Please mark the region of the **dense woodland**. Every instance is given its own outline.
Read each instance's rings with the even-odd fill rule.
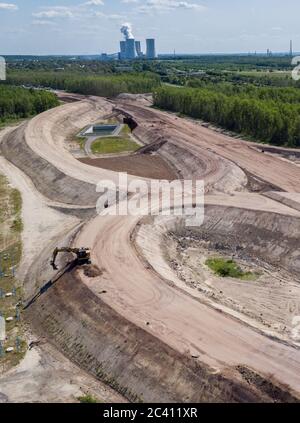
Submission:
[[[39,58],[12,57],[8,59],[8,85],[24,85],[28,87],[53,88],[81,94],[114,97],[121,93],[139,93],[154,92],[155,106],[180,113],[209,122],[252,139],[277,145],[300,147],[300,81],[294,81],[291,77],[291,56],[273,56],[269,57],[253,56],[212,56],[176,58],[172,57],[152,61],[116,62],[102,62],[98,59],[61,57]],[[10,106],[6,98],[6,109]],[[0,102],[0,113],[4,113]]]
[[[19,87],[13,87],[1,84],[0,87],[0,122],[12,119],[25,118],[40,113],[58,105],[59,103],[56,96],[53,94],[45,91],[21,88]]]
[[[48,87],[86,95],[92,95],[108,97],[114,97],[121,93],[142,93],[151,92],[160,85],[160,76],[149,73],[113,75],[105,75],[101,76],[80,74],[80,73],[51,72],[31,71],[19,71],[17,72],[9,72],[7,82],[11,84],[31,86]]]
[[[300,92],[296,89],[244,87],[234,87],[225,85],[216,87],[196,88],[188,88],[164,87],[157,89],[154,95],[154,102],[155,106],[168,110],[180,113],[209,122],[260,141],[278,145],[286,145],[292,147],[300,147]]]

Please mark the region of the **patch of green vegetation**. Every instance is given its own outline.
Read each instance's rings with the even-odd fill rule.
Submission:
[[[27,118],[43,112],[51,108],[59,105],[57,97],[52,93],[46,91],[29,89],[8,85],[3,83],[4,84],[0,84],[0,122],[8,122],[12,119]]]
[[[12,223],[11,228],[14,232],[21,233],[23,230],[23,224],[22,220],[20,216],[19,216],[15,218]]]
[[[13,189],[10,196],[14,211],[15,215],[16,214],[21,212],[22,204],[22,198],[20,193],[17,189]]]
[[[2,120],[0,120],[0,129],[2,129],[8,126],[12,126],[21,123],[27,119],[19,118],[6,118]]]
[[[226,260],[222,258],[213,258],[207,260],[205,264],[217,275],[221,277],[228,277],[235,278],[243,280],[255,280],[257,275],[251,272],[244,272],[236,262],[232,260]]]
[[[99,403],[99,401],[91,395],[89,394],[82,396],[78,398],[78,401],[81,403]]]
[[[100,138],[93,143],[91,149],[94,154],[109,154],[127,152],[133,152],[139,149],[141,147],[137,143],[130,139],[122,137],[103,137],[105,138]]]
[[[80,144],[80,149],[83,150],[85,145],[86,139],[85,137],[76,137],[76,141]]]
[[[131,134],[131,130],[128,125],[125,124],[122,129],[121,134],[121,135],[128,136]]]
[[[119,121],[115,118],[112,118],[102,121],[102,124],[107,125],[119,125]]]

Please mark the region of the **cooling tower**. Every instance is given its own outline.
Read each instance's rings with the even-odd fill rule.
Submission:
[[[131,39],[127,39],[125,43],[126,43],[126,59],[129,60],[135,59],[136,57],[135,40],[130,38]]]
[[[125,41],[121,41],[120,44],[120,58],[121,60],[125,60],[126,58],[126,43]]]
[[[135,44],[136,53],[138,57],[141,57],[142,55],[141,47],[141,43],[140,41],[136,41]]]
[[[155,39],[147,39],[146,42],[147,47],[146,54],[147,59],[152,59],[156,58],[155,41]]]

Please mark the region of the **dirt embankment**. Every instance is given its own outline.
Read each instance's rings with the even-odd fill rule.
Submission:
[[[153,137],[165,137],[169,142],[189,151],[200,157],[208,163],[213,160],[214,164],[209,164],[209,171],[202,173],[203,177],[209,185],[210,190],[214,189],[223,192],[238,191],[245,187],[245,174],[240,170],[243,169],[270,184],[288,192],[299,192],[299,182],[300,169],[297,165],[268,154],[264,154],[252,148],[258,145],[221,134],[204,127],[195,121],[178,117],[171,114],[125,102],[122,106],[125,112],[130,113],[133,119],[146,131],[152,132]]]
[[[265,212],[259,212],[247,210],[209,206],[206,210],[206,216],[203,226],[192,230],[182,229],[182,231],[207,241],[218,249],[231,252],[249,259],[266,263],[277,268],[281,268],[299,277],[300,269],[300,248],[299,244],[300,232],[300,219],[292,216],[282,216],[278,214],[272,214]]]
[[[112,170],[116,172],[124,172],[139,177],[163,180],[173,180],[177,179],[176,172],[158,155],[133,155],[129,156],[109,158],[105,158],[91,159],[87,158],[78,160],[85,164],[86,164],[104,169]]]
[[[60,202],[66,204],[94,207],[100,195],[96,193],[95,185],[84,182],[68,176],[31,150],[24,138],[24,129],[22,125],[21,127],[4,137],[1,147],[2,152],[6,159],[24,172],[32,181],[38,191],[47,198],[55,202]]]
[[[130,117],[135,122],[134,135],[146,146],[148,146],[150,151],[156,151],[169,163],[174,167],[181,178],[188,179],[204,179],[206,186],[206,192],[213,191],[228,192],[243,191],[247,184],[247,178],[244,172],[237,166],[229,161],[214,154],[206,148],[203,148],[199,145],[196,146],[192,144],[190,135],[185,132],[184,128],[175,122],[171,125],[167,124],[162,118],[160,119],[156,112],[150,109],[137,108],[131,104],[127,104],[123,106],[119,106],[116,110],[128,118]],[[149,152],[146,147],[145,153]]]
[[[293,317],[299,313],[300,286],[299,282],[300,260],[300,218],[266,212],[217,206],[206,206],[204,224],[198,228],[187,228],[183,220],[177,217],[165,218],[144,219],[144,223],[138,228],[136,241],[139,250],[154,269],[168,279],[194,297],[203,300],[219,309],[220,307],[230,314],[235,315],[241,320],[263,332],[279,338],[289,343],[295,343],[299,341],[293,334]],[[205,264],[207,259],[217,257],[235,260],[243,269],[252,272],[253,277],[246,281],[232,278],[217,277]]]
[[[245,382],[233,370],[228,378],[212,371],[207,367],[190,358],[181,355],[148,333],[123,318],[83,285],[75,274],[71,272],[66,274],[50,289],[44,294],[26,311],[26,315],[36,332],[42,337],[46,336],[50,342],[56,346],[73,361],[113,388],[131,401],[158,402],[236,402],[275,401],[272,397],[256,387],[255,383]],[[280,401],[280,395],[275,399]],[[295,400],[291,395],[290,400]]]

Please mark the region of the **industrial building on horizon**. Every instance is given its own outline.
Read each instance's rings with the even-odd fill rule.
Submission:
[[[121,32],[124,36],[125,40],[120,42],[120,46],[119,59],[122,60],[133,60],[138,58],[153,59],[157,58],[155,44],[155,39],[152,38],[146,39],[146,53],[144,54],[142,50],[140,41],[136,41],[132,33],[132,29],[130,24],[126,23],[121,28]]]

